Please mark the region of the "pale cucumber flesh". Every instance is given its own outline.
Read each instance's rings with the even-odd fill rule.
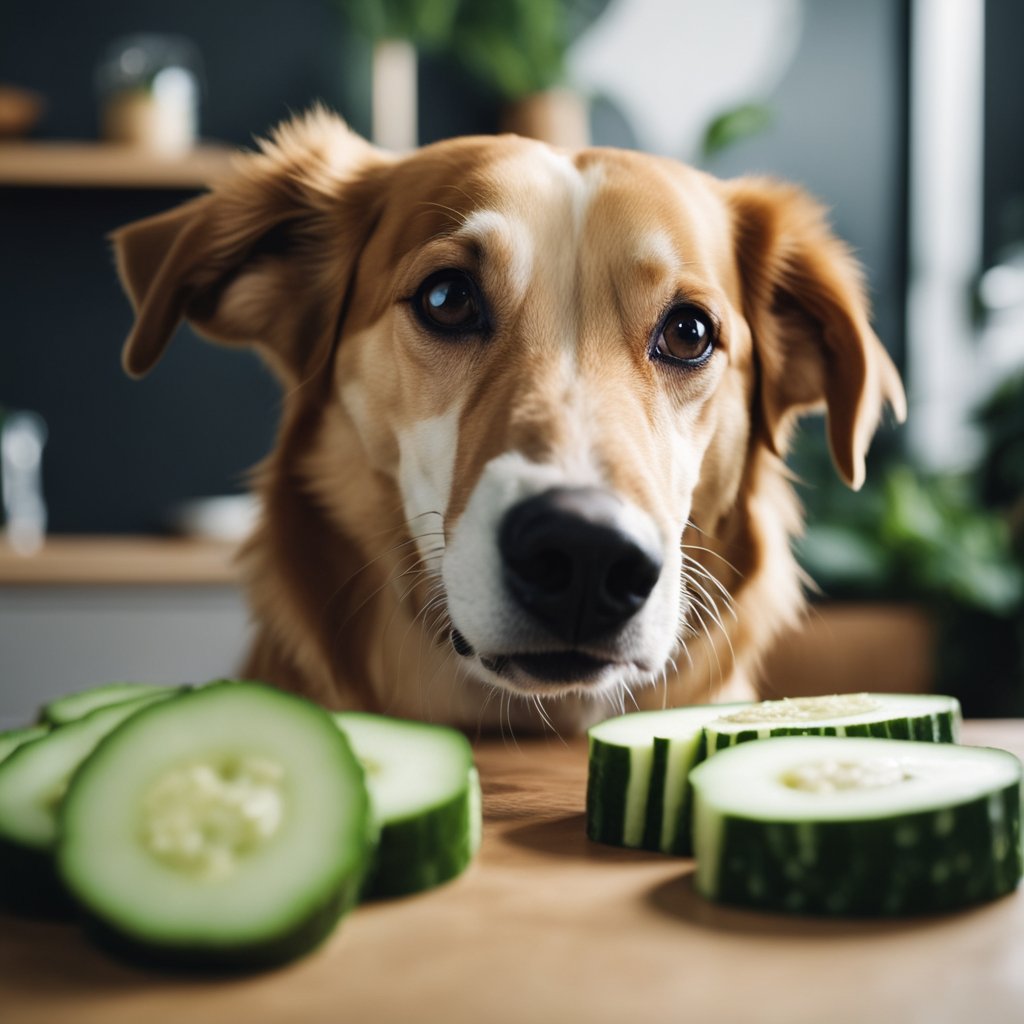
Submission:
[[[656,711],[636,712],[610,719],[591,728],[588,734],[588,776],[586,806],[587,835],[593,840],[607,844],[669,852],[688,852],[688,800],[687,777],[689,768],[703,756],[703,730],[706,724],[727,711],[748,705],[730,704],[686,707]]]
[[[366,773],[366,783],[380,833],[366,892],[369,897],[385,897],[421,891],[453,878],[467,867],[480,844],[481,814],[479,783],[470,745],[464,735],[447,727],[357,712],[337,713],[333,718],[349,740]]]
[[[955,698],[939,695],[861,693],[765,701],[723,716],[707,726],[706,736],[709,753],[747,741],[785,735],[872,736],[882,738],[945,742],[957,742],[961,720],[960,707]]]
[[[871,738],[808,737],[779,738],[740,746],[712,757],[692,772],[697,889],[710,899],[757,908],[820,915],[873,916],[900,915],[951,910],[1007,894],[1019,884],[1022,868],[1020,818],[1021,764],[1006,751]]]
[[[55,874],[52,853],[57,833],[58,811],[69,781],[79,766],[109,732],[143,708],[169,697],[164,692],[154,692],[119,704],[99,708],[75,721],[59,727],[21,745],[0,764],[0,902],[25,913],[63,916],[70,912],[71,906]]]
[[[99,708],[148,696],[169,695],[182,689],[181,685],[163,685],[138,682],[114,682],[93,687],[49,701],[40,709],[40,720],[55,726],[72,722]]]
[[[195,966],[260,967],[289,960],[321,941],[356,899],[368,864],[374,832],[362,769],[330,715],[309,702],[259,684],[221,682],[142,711],[108,736],[76,774],[62,806],[57,861],[62,880],[102,935],[123,950],[143,958]]]
[[[956,699],[937,695],[902,695],[865,693],[727,705],[705,705],[650,712],[636,712],[601,723],[590,730],[587,801],[587,831],[590,838],[603,843],[687,855],[691,853],[688,775],[691,769],[713,753],[748,741],[786,735],[870,735],[937,742],[955,742],[959,734],[960,710]]]
[[[0,764],[16,750],[25,744],[41,738],[50,731],[50,726],[46,724],[37,724],[9,730],[0,733]]]
[[[138,697],[134,700],[96,709],[80,719],[57,728],[37,739],[21,746],[0,764],[0,839],[43,850],[48,850],[56,839],[57,809],[66,787],[75,770],[103,738],[126,719],[153,702],[166,699],[168,695],[161,692]]]

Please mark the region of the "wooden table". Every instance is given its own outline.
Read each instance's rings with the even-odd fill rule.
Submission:
[[[748,913],[710,905],[694,894],[690,861],[596,846],[584,837],[585,743],[519,739],[518,744],[489,741],[478,745],[486,821],[483,849],[462,878],[429,893],[357,908],[322,948],[299,962],[269,974],[225,980],[170,977],[126,967],[89,947],[74,927],[0,917],[0,1020],[7,1024],[141,1024],[227,1022],[324,1022],[450,1024],[645,1022],[832,1024],[1020,1024],[1024,1019],[1024,890],[992,904],[953,915],[884,923],[827,921]],[[964,739],[1024,753],[1024,722],[970,723]]]

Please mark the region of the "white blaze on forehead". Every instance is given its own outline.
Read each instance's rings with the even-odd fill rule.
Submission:
[[[556,198],[561,201],[567,193],[572,218],[573,242],[579,243],[589,206],[604,181],[604,171],[601,164],[594,162],[581,170],[569,155],[545,147],[540,150],[542,158],[538,165],[548,172],[548,179],[563,186],[563,195]]]
[[[518,299],[525,293],[533,272],[534,258],[534,244],[525,222],[497,211],[484,209],[475,211],[468,216],[454,237],[477,243],[487,252],[499,251],[505,257],[506,265],[502,268],[507,275],[507,286]]]
[[[590,206],[605,181],[604,167],[595,162],[580,170],[569,155],[537,143],[526,156],[518,156],[510,162],[509,177],[516,181],[501,209],[485,209],[472,212],[456,234],[484,242],[493,234],[515,246],[530,261],[520,260],[520,269],[531,271],[542,262],[547,264],[545,270],[550,272],[555,262],[571,272],[579,258],[584,228]],[[566,256],[572,257],[566,266]]]
[[[664,230],[653,230],[643,235],[637,240],[632,253],[632,262],[648,265],[661,269],[666,273],[670,273],[678,268],[679,260],[673,241]]]
[[[444,548],[443,523],[450,498],[457,447],[458,431],[461,409],[457,405],[441,415],[418,421],[398,432],[399,459],[398,478],[406,520],[421,557],[430,565]]]

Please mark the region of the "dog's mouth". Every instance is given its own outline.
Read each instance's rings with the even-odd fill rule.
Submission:
[[[535,652],[521,652],[493,655],[479,654],[479,663],[487,671],[515,688],[530,689],[541,687],[552,690],[567,686],[584,686],[606,682],[608,671],[622,666],[620,661],[600,657],[575,649],[564,649]],[[453,630],[451,636],[453,648],[461,657],[470,658],[478,654],[457,630]]]
[[[481,658],[481,664],[487,669],[500,677],[516,682],[532,681],[544,684],[577,684],[597,681],[606,668],[615,663],[573,650],[536,653],[524,653]]]

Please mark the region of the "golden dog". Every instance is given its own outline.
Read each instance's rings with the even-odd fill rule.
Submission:
[[[667,159],[606,148],[566,152],[515,136],[455,138],[400,157],[374,148],[324,110],[286,124],[206,195],[115,233],[119,272],[138,315],[123,355],[129,374],[151,370],[183,317],[215,341],[256,346],[283,382],[284,402],[277,443],[254,477],[262,518],[241,557],[258,632],[244,672],[335,706],[357,706],[473,727],[509,724],[579,730],[632,699],[674,704],[748,695],[758,656],[801,613],[803,585],[789,545],[801,515],[782,460],[795,417],[823,405],[836,470],[854,489],[862,483],[866,450],[886,402],[902,420],[906,403],[896,370],[872,330],[859,270],[813,200],[794,187],[763,179],[721,181]]]

